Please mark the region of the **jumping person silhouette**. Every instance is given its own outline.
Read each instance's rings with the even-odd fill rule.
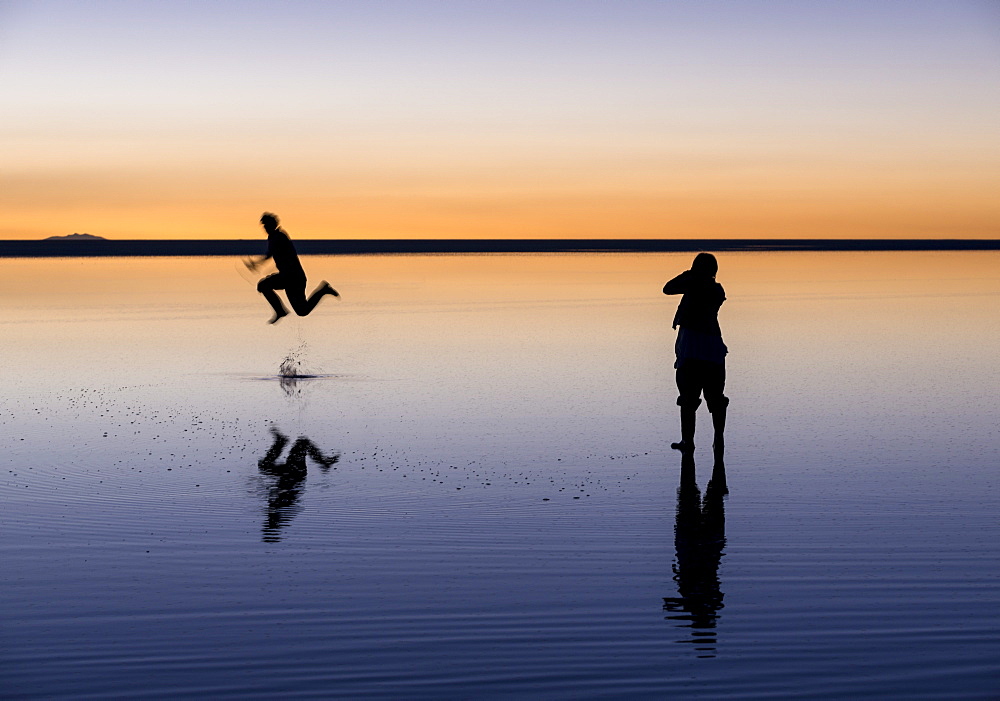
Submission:
[[[278,272],[261,279],[256,288],[266,299],[274,310],[274,317],[268,322],[274,324],[288,313],[274,290],[284,289],[290,305],[297,315],[306,316],[314,309],[324,295],[340,296],[327,281],[323,281],[307,299],[305,293],[307,279],[295,249],[287,233],[278,226],[278,217],[265,211],[260,220],[267,234],[268,246],[266,254],[256,260],[251,259],[247,261],[247,267],[253,270],[269,258],[273,259]]]
[[[712,415],[715,434],[714,447],[719,454],[724,448],[724,433],[729,399],[724,395],[725,379],[725,356],[729,352],[723,341],[717,313],[726,298],[723,286],[714,280],[719,266],[714,255],[703,252],[696,256],[691,268],[666,283],[663,289],[664,295],[683,294],[673,320],[673,328],[679,328],[675,344],[676,360],[676,381],[679,393],[677,403],[680,408],[681,441],[670,444],[672,448],[686,452],[693,452],[696,415],[703,393],[709,411]]]

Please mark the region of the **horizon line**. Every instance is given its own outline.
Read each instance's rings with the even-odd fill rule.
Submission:
[[[651,253],[713,251],[733,252],[798,251],[977,251],[1000,250],[1000,239],[832,239],[810,238],[646,239],[579,239],[526,238],[521,239],[323,239],[296,238],[294,242],[300,255],[390,255],[580,253]],[[262,237],[250,239],[63,239],[0,240],[0,258],[79,257],[221,256],[260,255],[267,241]]]

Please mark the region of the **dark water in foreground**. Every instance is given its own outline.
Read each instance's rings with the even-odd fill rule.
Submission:
[[[1000,254],[745,254],[720,259],[732,405],[723,493],[702,414],[694,465],[684,466],[668,444],[677,438],[669,322],[676,302],[658,294],[664,281],[688,264],[688,255],[309,259],[306,268],[334,281],[345,301],[321,306],[314,316],[266,328],[263,303],[224,260],[12,261],[0,297],[15,313],[0,324],[5,393],[0,400],[0,554],[0,696],[16,698],[270,697],[819,698],[990,699],[1000,694],[1000,567],[996,348],[1000,346]],[[19,277],[51,294],[18,305]],[[277,369],[290,356],[307,380],[279,379]]]

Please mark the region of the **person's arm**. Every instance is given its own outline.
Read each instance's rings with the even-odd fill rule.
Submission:
[[[256,259],[249,257],[245,262],[247,267],[251,270],[256,270],[261,265],[269,259],[272,258],[271,246],[269,240],[267,251],[265,254]]]
[[[690,270],[687,270],[666,283],[663,289],[663,293],[667,295],[684,294],[689,291],[692,276]]]
[[[270,255],[265,255],[255,259],[251,258],[247,258],[245,262],[247,267],[251,270],[255,270],[270,258]]]

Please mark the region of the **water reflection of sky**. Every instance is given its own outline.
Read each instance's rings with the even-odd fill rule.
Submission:
[[[664,281],[689,263],[689,255],[308,258],[308,270],[335,283],[345,300],[268,328],[264,304],[228,261],[211,259],[11,260],[0,290],[6,310],[0,344],[6,391],[0,401],[4,470],[2,666],[6,688],[78,693],[81,679],[106,695],[135,693],[155,672],[162,688],[226,689],[233,695],[290,688],[368,693],[378,684],[440,696],[462,689],[585,695],[611,689],[655,696],[667,687],[706,697],[802,687],[834,699],[892,690],[981,692],[997,672],[991,634],[996,628],[995,466],[998,461],[995,350],[999,345],[1000,256],[991,253],[795,254],[721,255],[719,277],[729,296],[720,317],[729,349],[728,498],[711,487],[713,457],[704,439],[689,471],[668,445],[677,438],[669,322],[676,301],[659,294]],[[290,397],[278,381],[279,363],[299,348],[311,379]],[[294,648],[296,659],[274,661],[275,646]]]

